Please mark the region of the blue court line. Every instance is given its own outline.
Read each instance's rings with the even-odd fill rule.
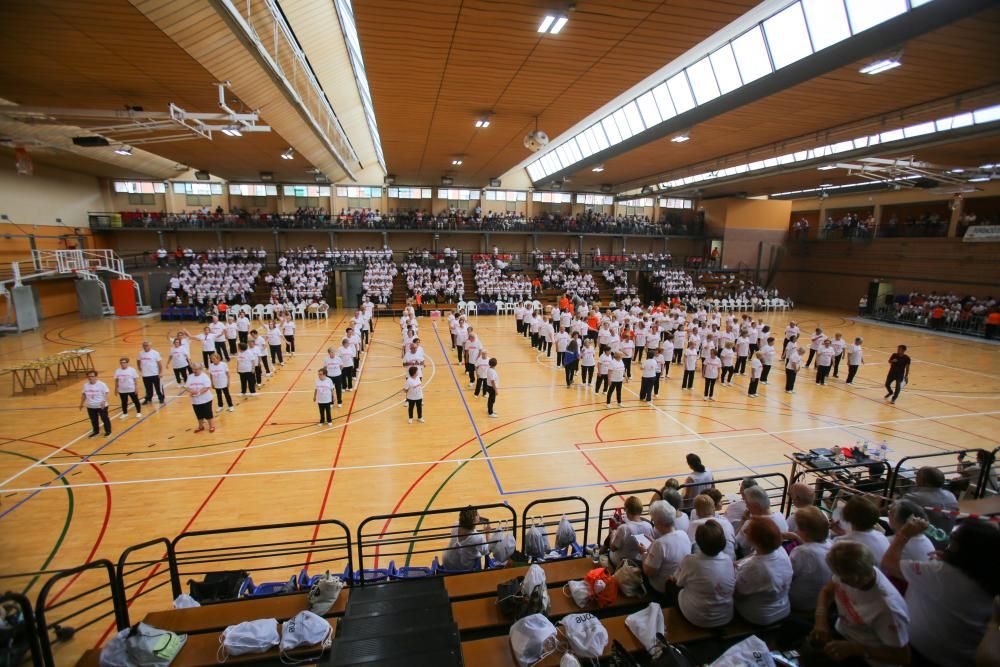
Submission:
[[[54,482],[62,479],[78,467],[91,463],[89,459],[94,456],[113,443],[119,438],[144,422],[145,418],[143,420],[134,422],[133,424],[121,432],[115,435],[102,445],[82,458],[80,462],[76,463],[54,478],[50,482]],[[39,494],[42,490],[36,490],[26,497],[0,514],[0,519],[2,519]],[[154,414],[164,408],[179,396],[168,397],[167,400],[148,414]]]
[[[665,479],[675,477],[687,477],[690,473],[684,473],[661,475],[650,477],[634,478],[630,479],[605,481],[591,483],[521,490],[505,492],[505,495],[512,495],[569,490],[581,488],[597,487],[651,481]],[[713,473],[720,472],[730,472],[738,470],[745,470],[749,466],[742,465],[729,468],[713,469]],[[787,462],[782,463],[777,463],[754,466],[757,468],[770,468],[784,466],[788,466]]]
[[[499,493],[505,495],[495,470],[475,421],[453,368],[450,362],[450,356],[445,349],[437,328],[436,324],[432,324],[432,328],[441,350],[462,402],[479,443],[483,454],[493,477]]]

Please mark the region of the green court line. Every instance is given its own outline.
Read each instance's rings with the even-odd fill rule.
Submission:
[[[39,571],[45,571],[54,558],[65,539],[71,524],[74,512],[74,494],[71,486],[64,476],[60,480],[65,487],[68,495],[68,505],[66,517],[62,530],[53,548],[39,569]],[[0,450],[0,454],[5,454],[22,458],[38,463],[39,459],[24,454],[4,450]],[[37,581],[41,575],[36,573],[21,592],[25,595],[33,586]],[[61,474],[51,466],[45,465],[53,474],[57,477]]]

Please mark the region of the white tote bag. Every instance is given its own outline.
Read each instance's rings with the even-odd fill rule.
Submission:
[[[711,667],[775,667],[775,662],[765,642],[752,634],[750,637],[731,647],[721,656],[711,664]]]
[[[282,624],[280,647],[281,659],[283,664],[296,664],[300,662],[311,662],[315,660],[315,656],[308,657],[302,660],[295,660],[287,656],[287,652],[295,648],[303,646],[316,646],[324,650],[332,645],[333,629],[327,620],[318,615],[306,610],[298,613],[296,616]]]
[[[657,633],[664,633],[664,621],[661,606],[657,603],[651,602],[647,607],[626,617],[626,625],[633,634],[650,654],[658,653]]]
[[[579,608],[586,608],[591,602],[591,592],[588,584],[582,580],[574,580],[567,583],[563,588],[563,592],[567,597],[571,597]]]
[[[545,613],[549,612],[551,605],[547,587],[545,571],[538,564],[533,564],[528,569],[522,582],[521,591],[523,595],[528,596],[539,586],[541,587],[543,606]]]
[[[218,654],[219,662],[223,662],[231,656],[237,656],[249,654],[262,653],[278,645],[280,640],[278,629],[278,621],[273,618],[244,622],[227,627],[219,636],[220,646]]]
[[[609,639],[607,630],[594,615],[587,613],[566,615],[560,623],[570,648],[575,656],[590,658],[598,658],[602,656]]]
[[[511,626],[509,635],[512,649],[519,664],[523,667],[530,667],[558,649],[557,628],[543,614],[532,614],[517,621]]]

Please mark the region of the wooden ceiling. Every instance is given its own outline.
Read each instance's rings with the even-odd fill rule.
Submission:
[[[90,0],[81,3],[68,0],[6,0],[0,3],[0,40],[8,57],[0,58],[0,97],[22,105],[109,110],[138,105],[149,111],[165,111],[171,101],[189,112],[218,112],[216,78],[126,0]],[[313,180],[305,171],[311,166],[300,157],[289,162],[278,157],[290,144],[274,131],[235,138],[219,134],[211,141],[199,139],[149,145],[141,147],[167,159],[234,180],[258,181],[260,171],[272,171],[277,181],[306,182]],[[67,155],[60,166],[73,169],[89,162]],[[58,156],[48,155],[45,160],[59,164]],[[238,99],[229,103],[239,109]]]
[[[483,186],[488,178],[505,172],[529,154],[521,140],[537,125],[553,138],[602,105],[757,5],[754,0],[579,0],[561,34],[541,36],[536,30],[545,14],[559,11],[560,3],[529,0],[435,0],[421,3],[410,0],[366,0],[353,2],[359,35],[388,169],[401,183],[434,184],[445,173],[453,176],[457,185]],[[489,128],[477,130],[473,121],[489,110],[495,112]],[[452,167],[453,158],[463,158],[461,168]]]

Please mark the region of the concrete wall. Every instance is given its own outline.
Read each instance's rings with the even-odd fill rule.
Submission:
[[[66,233],[74,227],[88,227],[87,212],[97,210],[106,210],[110,204],[104,196],[97,177],[82,174],[36,163],[33,176],[17,175],[12,161],[5,161],[0,166],[0,214],[8,215],[8,220],[0,220],[0,225],[15,223],[23,228],[29,228],[34,225],[45,226],[63,226],[61,233]],[[62,220],[62,224],[56,222],[57,217]]]

